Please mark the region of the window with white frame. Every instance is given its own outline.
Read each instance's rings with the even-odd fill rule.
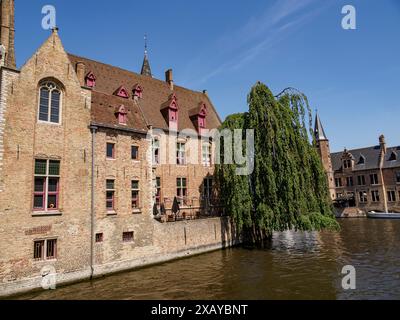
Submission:
[[[34,243],[34,256],[33,256],[35,261],[52,260],[56,259],[57,257],[57,239],[46,239],[42,240],[35,240]]]
[[[180,205],[186,205],[187,201],[187,180],[186,178],[178,177],[177,180],[177,199]]]
[[[380,197],[379,192],[378,190],[373,190],[372,192],[371,190],[372,200],[374,202],[378,202],[380,201]]]
[[[185,165],[186,161],[185,156],[185,143],[179,142],[177,144],[177,165]]]
[[[388,198],[388,202],[396,202],[396,194],[395,190],[390,190],[388,191],[387,192]]]
[[[377,185],[378,183],[378,175],[376,174],[370,174],[370,184],[373,185]]]
[[[62,92],[60,88],[53,82],[49,81],[45,81],[47,82],[42,83],[39,90],[40,91],[39,96],[39,115],[38,117],[39,121],[48,122],[58,124],[60,123],[61,110]]]
[[[208,143],[203,143],[202,148],[202,164],[205,166],[211,166],[212,153],[211,144],[212,143],[206,142]]]
[[[360,191],[359,194],[360,203],[366,203],[368,201],[367,192],[365,191]]]

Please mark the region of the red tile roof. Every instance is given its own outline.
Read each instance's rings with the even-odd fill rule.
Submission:
[[[160,80],[145,76],[113,66],[69,54],[70,61],[75,66],[77,62],[82,62],[85,64],[86,72],[92,72],[96,78],[96,84],[93,90],[92,113],[92,122],[110,125],[117,127],[125,127],[138,130],[146,130],[147,125],[151,125],[155,128],[168,129],[168,120],[165,119],[161,111],[168,102],[172,94],[176,95],[179,107],[179,117],[178,130],[189,129],[197,130],[190,117],[192,115],[193,109],[198,108],[201,103],[205,103],[208,111],[207,120],[207,129],[212,129],[217,128],[221,125],[221,121],[212,103],[206,94],[202,92],[197,92],[175,85],[172,92],[168,83]],[[118,120],[115,114],[115,108],[122,104],[128,108],[128,117],[127,126],[122,126],[118,124]],[[129,91],[130,99],[125,99],[113,95],[117,89],[124,86]],[[143,89],[143,96],[137,103],[133,100],[132,89],[138,85]]]

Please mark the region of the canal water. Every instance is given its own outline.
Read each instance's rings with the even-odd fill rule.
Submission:
[[[208,299],[400,299],[400,220],[347,219],[339,221],[342,228],[340,232],[314,232],[308,233],[292,232],[276,233],[270,248],[262,250],[238,248],[223,250],[188,258],[138,270],[110,276],[100,279],[59,288],[53,291],[47,291],[22,295],[21,299]],[[342,290],[342,267],[350,264],[356,268],[356,290]]]

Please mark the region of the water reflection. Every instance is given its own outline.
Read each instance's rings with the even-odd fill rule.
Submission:
[[[111,276],[101,279],[60,288],[56,290],[24,295],[20,299],[349,299],[400,299],[400,221],[385,221],[361,219],[339,221],[343,229],[339,232],[304,233],[288,232],[274,234],[274,239],[270,249],[262,250],[252,250],[239,248],[215,252],[139,270]],[[344,291],[341,287],[341,268],[348,264],[355,266],[357,271],[357,291]]]

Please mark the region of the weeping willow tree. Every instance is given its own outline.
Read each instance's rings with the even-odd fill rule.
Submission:
[[[311,111],[306,96],[294,89],[287,89],[275,97],[265,84],[257,83],[252,89],[248,96],[249,112],[231,115],[224,122],[221,129],[254,129],[254,170],[249,176],[240,176],[236,174],[237,164],[222,164],[216,166],[216,176],[222,199],[227,211],[232,217],[236,225],[243,233],[246,240],[256,244],[262,244],[271,239],[273,231],[296,230],[308,231],[326,229],[337,229],[338,225],[334,217],[329,196],[326,176],[316,149],[311,123],[312,119]],[[313,143],[309,143],[312,136]],[[221,149],[225,148],[222,142]]]

